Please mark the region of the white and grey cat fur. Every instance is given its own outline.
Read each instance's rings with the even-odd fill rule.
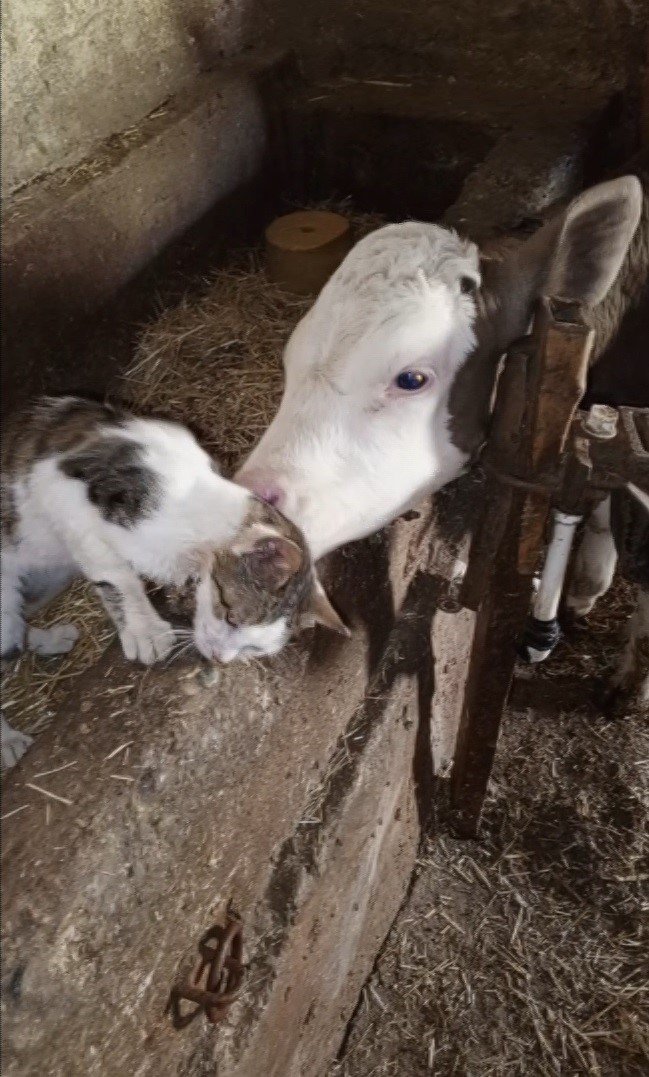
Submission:
[[[298,628],[320,622],[338,631],[347,632],[316,577],[306,543],[299,530],[274,509],[219,474],[214,462],[187,428],[173,422],[136,417],[128,411],[76,397],[42,398],[4,432],[2,451],[2,529],[1,640],[3,657],[27,648],[43,656],[66,653],[79,637],[75,625],[61,624],[45,629],[28,626],[25,617],[48,602],[77,576],[85,576],[94,585],[117,630],[125,657],[149,664],[170,654],[177,632],[154,610],[142,581],[182,591],[192,610],[192,636],[197,650],[208,659],[222,661],[277,653]],[[2,720],[3,753],[12,729]]]

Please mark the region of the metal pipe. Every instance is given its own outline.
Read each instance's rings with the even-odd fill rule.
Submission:
[[[630,494],[638,500],[643,506],[648,513],[649,511],[649,494],[642,490],[633,483],[628,483],[626,487]]]
[[[519,655],[524,661],[535,664],[544,661],[552,652],[559,640],[561,634],[557,616],[567,568],[576,528],[582,518],[580,515],[570,514],[555,510],[553,514],[553,530],[538,590],[533,601],[532,613],[519,648]]]

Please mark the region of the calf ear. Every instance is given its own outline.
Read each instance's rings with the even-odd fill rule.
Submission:
[[[313,627],[317,623],[347,637],[351,637],[351,632],[343,622],[332,606],[319,580],[314,575],[314,583],[308,606],[302,613],[301,622],[303,628]]]
[[[637,177],[627,176],[596,186],[581,194],[526,241],[499,251],[498,246],[484,251],[482,265],[483,285],[478,306],[479,314],[476,329],[479,344],[487,355],[498,356],[518,337],[527,332],[536,302],[544,294],[593,305],[600,303],[617,277],[639,221],[642,209],[642,188]]]
[[[642,187],[636,176],[625,176],[589,189],[573,200],[564,213],[562,226],[551,261],[544,290],[546,294],[580,302],[593,307],[602,301],[616,280],[639,222],[642,210]]]

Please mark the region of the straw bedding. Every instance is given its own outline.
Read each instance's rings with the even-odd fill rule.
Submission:
[[[191,426],[228,475],[248,453],[271,420],[282,394],[282,354],[287,338],[312,301],[287,294],[267,279],[261,250],[240,251],[229,264],[204,282],[202,297],[182,300],[177,306],[162,310],[157,318],[143,328],[131,367],[118,387],[118,395],[136,409],[167,416]],[[87,586],[81,582],[56,600],[34,623],[44,625],[72,621],[83,631],[70,655],[45,661],[26,654],[3,671],[2,696],[8,720],[18,729],[33,734],[45,729],[73,679],[91,668],[115,637],[98,601]],[[317,206],[350,215],[355,238],[360,238],[383,222],[377,215],[351,215],[348,203],[327,203]]]
[[[135,408],[181,420],[196,430],[206,448],[218,458],[226,474],[245,456],[268,424],[282,395],[282,349],[290,332],[309,303],[285,294],[266,279],[258,254],[243,254],[238,265],[216,273],[206,285],[203,297],[196,301],[182,300],[178,306],[161,312],[159,318],[143,330],[132,366],[118,393]],[[4,672],[2,690],[7,719],[18,729],[33,734],[46,728],[58,703],[63,699],[71,681],[94,664],[115,637],[103,609],[90,588],[81,581],[56,600],[35,623],[74,622],[81,630],[80,638],[70,655],[45,661],[26,654]]]
[[[617,585],[609,603],[604,600],[589,632],[563,644],[555,659],[517,686],[504,724],[480,843],[449,837],[444,789],[439,792],[433,838],[424,840],[411,893],[394,924],[364,991],[341,1059],[332,1068],[330,1077],[451,1077],[581,1075],[631,1077],[649,1072],[649,949],[647,940],[649,884],[649,731],[645,718],[636,714],[607,722],[590,700],[593,681],[619,646],[629,608],[625,587]]]
[[[289,295],[268,281],[257,256],[250,254],[243,264],[218,273],[199,301],[185,301],[165,312],[143,332],[128,379],[129,396],[146,410],[164,412],[196,429],[204,446],[218,458],[226,472],[236,466],[257,441],[272,418],[281,397],[283,379],[281,357],[289,333],[310,304],[308,300]]]

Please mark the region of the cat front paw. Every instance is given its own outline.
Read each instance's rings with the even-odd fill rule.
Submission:
[[[15,729],[9,725],[2,716],[1,725],[1,762],[3,770],[11,769],[22,757],[33,742],[33,738]]]
[[[136,661],[148,666],[166,657],[173,648],[175,640],[175,634],[172,626],[161,618],[157,618],[136,629],[124,628],[119,633],[124,655],[129,661]]]
[[[28,649],[43,657],[62,655],[70,652],[79,638],[79,631],[74,624],[59,624],[46,629],[34,628],[29,627],[27,638]]]

